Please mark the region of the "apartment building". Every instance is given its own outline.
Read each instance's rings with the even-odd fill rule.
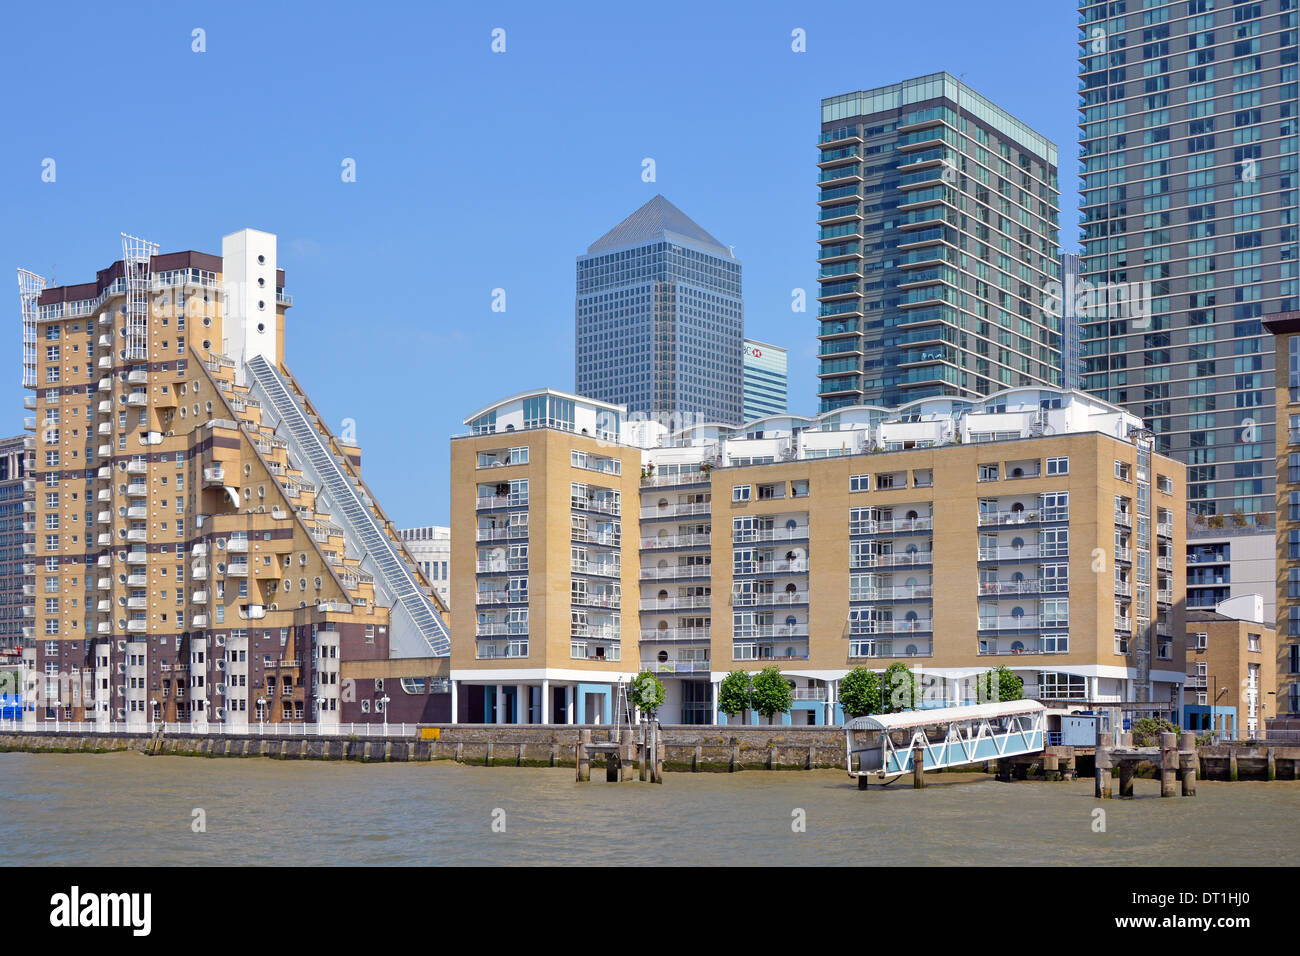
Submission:
[[[1078,4],[1082,258],[1080,278],[1106,293],[1102,302],[1141,301],[1139,310],[1093,307],[1082,319],[1083,388],[1142,417],[1156,435],[1156,449],[1187,465],[1190,508],[1205,515],[1240,513],[1250,521],[1274,508],[1273,340],[1261,330],[1261,320],[1299,308],[1297,294],[1297,107],[1297,0],[1192,0],[1173,2],[1082,0]]]
[[[934,395],[976,399],[1011,387],[1062,384],[1062,329],[1059,309],[1051,305],[1050,285],[1059,280],[1057,146],[1044,136],[947,73],[936,73],[885,86],[822,99],[818,187],[819,412],[860,404],[895,405]]]
[[[1263,601],[1260,595],[1248,595],[1223,602],[1214,610],[1187,609],[1186,618],[1187,668],[1182,727],[1200,732],[1216,732],[1230,739],[1255,736],[1263,728],[1266,717],[1276,716],[1276,631],[1263,621]]]
[[[0,652],[16,654],[23,644],[23,627],[31,627],[34,611],[34,576],[30,555],[24,553],[24,546],[34,542],[32,491],[34,485],[27,476],[31,453],[27,435],[0,439]],[[24,423],[29,431],[34,430],[34,418],[29,416]]]
[[[435,656],[448,648],[442,608],[361,477],[361,451],[333,436],[284,361],[291,302],[271,234],[245,229],[223,238],[221,256],[192,251],[161,254],[155,244],[123,235],[122,256],[85,284],[49,287],[34,273],[20,272],[25,384],[34,418],[33,514],[37,538],[25,547],[35,580],[35,609],[24,650],[27,690],[37,705],[34,717],[142,724],[157,720],[240,727],[259,722],[337,721],[347,700],[340,683],[340,662]]]
[[[450,596],[449,584],[450,576],[450,528],[441,526],[422,526],[402,529],[399,533],[408,551],[434,589],[444,606],[449,606]]]
[[[726,722],[717,709],[718,685],[729,671],[777,665],[793,685],[795,705],[785,722],[818,724],[836,721],[837,682],[855,665],[879,669],[899,660],[916,669],[931,705],[968,700],[977,674],[1003,664],[1023,677],[1030,697],[1097,706],[1114,715],[1177,714],[1185,672],[1181,630],[1184,581],[1183,470],[1150,450],[1150,435],[1134,416],[1077,391],[1012,389],[974,403],[933,397],[893,409],[856,406],[811,418],[777,416],[734,429],[713,424],[673,432],[645,422],[620,427],[621,407],[546,390],[512,396],[467,418],[471,433],[452,440],[452,683],[459,719],[507,722],[584,721],[604,716],[619,684],[645,668],[659,673],[669,691],[662,720],[687,723]]]
[[[1273,391],[1275,406],[1273,412],[1280,426],[1276,431],[1275,455],[1276,465],[1276,611],[1278,655],[1277,660],[1277,715],[1279,729],[1300,729],[1300,310],[1268,317],[1264,324],[1265,331],[1274,335],[1275,371],[1277,386]]]

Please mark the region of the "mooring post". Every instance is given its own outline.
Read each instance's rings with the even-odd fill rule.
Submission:
[[[618,747],[606,751],[606,781],[612,783],[616,783],[620,781],[622,762]]]
[[[643,723],[639,729],[639,735],[637,743],[637,760],[638,778],[640,782],[646,782],[648,778],[648,747],[645,727]]]
[[[1179,774],[1182,797],[1195,796],[1196,792],[1197,762],[1197,752],[1194,732],[1183,732],[1180,738],[1179,751]]]
[[[1120,792],[1120,798],[1133,798],[1133,780],[1136,767],[1136,760],[1120,757],[1119,762]]]
[[[591,742],[591,730],[584,729],[580,732],[576,756],[576,782],[588,782],[590,778],[590,757],[588,748]]]
[[[730,749],[731,747],[729,770],[731,772],[735,772],[739,769],[740,761],[740,750],[738,738],[732,737],[730,740]]]
[[[1234,744],[1229,743],[1229,766],[1228,779],[1234,783],[1239,780],[1237,754]]]
[[[663,739],[659,722],[656,718],[653,725],[654,739],[654,782],[658,784],[663,784]]]
[[[921,789],[925,787],[924,774],[924,749],[919,746],[913,748],[912,753],[913,789]]]
[[[1273,747],[1269,747],[1266,752],[1267,756],[1267,780],[1272,781],[1277,780],[1276,769],[1276,761],[1275,750]]]
[[[1177,735],[1172,732],[1162,732],[1160,736],[1161,759],[1160,764],[1161,790],[1161,797],[1174,797],[1178,795],[1175,788],[1177,780],[1178,760]]]

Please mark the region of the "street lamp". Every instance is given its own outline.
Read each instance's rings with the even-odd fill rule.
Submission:
[[[154,724],[157,719],[160,705],[158,700],[155,699],[151,701],[152,706],[151,711],[150,734],[154,734]]]
[[[387,706],[390,701],[391,700],[386,694],[379,702],[383,707],[383,725],[384,735],[387,736],[388,731],[387,710]]]
[[[259,735],[263,734],[264,730],[264,723],[266,699],[263,697],[259,697],[257,701],[259,722]]]

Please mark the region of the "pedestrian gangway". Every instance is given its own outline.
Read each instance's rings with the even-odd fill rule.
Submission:
[[[917,710],[852,718],[845,724],[847,765],[851,777],[900,775],[914,771],[914,753],[921,752],[922,771],[947,768],[1039,752],[1044,749],[1046,707],[1037,701],[1022,700],[953,707]]]
[[[343,527],[345,540],[360,558],[363,569],[374,574],[377,596],[392,606],[389,625],[390,653],[395,657],[448,656],[451,649],[447,624],[422,590],[392,541],[382,528],[354,482],[349,479],[277,369],[260,354],[246,361],[252,391],[262,402],[263,408],[273,408],[304,473],[317,484],[318,494],[325,499],[332,520]]]

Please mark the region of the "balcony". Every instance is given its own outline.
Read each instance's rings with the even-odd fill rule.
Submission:
[[[101,458],[107,458],[111,456],[112,452],[112,445],[107,443],[99,446],[97,450],[97,455]]]
[[[1065,649],[1054,645],[1050,647],[1043,642],[1035,638],[1008,642],[1002,642],[994,640],[980,640],[978,656],[1012,656],[1054,654],[1066,653]]]
[[[192,566],[190,576],[192,580],[202,581],[207,579],[208,573],[208,568],[206,564],[196,564]]]
[[[245,562],[232,562],[227,567],[226,574],[230,577],[247,577],[248,573],[248,564]]]
[[[205,590],[197,590],[191,593],[191,602],[198,604],[206,604],[210,593]]]
[[[143,407],[147,405],[148,399],[147,393],[140,391],[135,391],[128,394],[127,399],[127,405],[133,407]]]
[[[479,496],[476,500],[476,510],[492,510],[510,507],[528,507],[528,495],[490,495],[488,496]]]
[[[686,596],[671,597],[660,599],[656,598],[644,599],[640,600],[640,610],[646,611],[672,610],[698,608],[709,608],[711,604],[711,596],[706,595]]]
[[[883,567],[908,567],[929,565],[933,563],[932,552],[919,550],[914,552],[908,552],[884,554],[868,554],[860,556],[854,564],[851,560],[851,568],[859,570]]]
[[[932,518],[927,516],[910,519],[878,520],[865,520],[850,523],[850,534],[857,535],[892,534],[931,531],[933,526]]]
[[[107,622],[102,622],[98,624],[96,629],[98,634],[110,634],[112,629],[111,623]]]
[[[747,606],[782,606],[799,605],[808,603],[808,591],[796,591],[792,592],[754,593],[731,594],[731,604],[738,607]]]
[[[141,369],[134,369],[128,372],[127,381],[130,384],[143,384],[147,382],[148,378],[147,370]]]
[[[143,618],[133,618],[128,621],[127,630],[132,633],[141,633],[147,631],[147,621]]]
[[[573,595],[571,599],[572,603],[581,606],[607,608],[616,610],[621,609],[621,595],[598,592],[594,592],[583,595]]]
[[[1158,522],[1156,528],[1156,532],[1158,536],[1169,538],[1172,538],[1173,534],[1173,526],[1171,522]]]
[[[709,546],[711,542],[711,534],[705,533],[698,534],[674,535],[642,539],[641,548],[647,550]]]
[[[1043,582],[1033,578],[1033,580],[979,582],[979,596],[993,596],[1035,594],[1043,592]]]
[[[733,576],[750,575],[772,575],[781,574],[794,575],[807,574],[809,570],[807,560],[799,559],[771,559],[767,560],[757,559],[751,562],[744,562],[734,565]]]
[[[132,597],[127,599],[127,607],[131,610],[143,610],[147,608],[147,599],[143,597]]]
[[[250,604],[241,606],[239,610],[239,615],[241,619],[252,620],[264,619],[266,613],[265,606],[260,604]]]
[[[204,614],[196,614],[191,619],[191,626],[195,628],[206,628],[208,625],[208,615]]]
[[[147,497],[147,484],[143,482],[133,482],[127,485],[127,493],[128,497]],[[130,471],[130,465],[127,470]]]
[[[203,482],[205,486],[220,486],[224,484],[225,480],[225,476],[224,467],[218,465],[203,468]]]
[[[208,546],[206,542],[198,542],[193,545],[191,549],[191,555],[195,557],[205,557],[208,553]]]
[[[147,586],[147,575],[143,573],[133,573],[127,576],[126,582],[127,586],[135,588]]]
[[[112,586],[112,579],[109,577],[102,577],[97,579],[97,588],[100,590],[111,590]]]
[[[476,592],[475,604],[480,606],[513,603],[527,603],[527,592],[515,592],[516,596],[512,598],[509,589],[494,589]]]
[[[1130,528],[1132,527],[1132,517],[1130,512],[1126,511],[1116,511],[1114,514],[1114,524]]]
[[[146,460],[142,459],[135,459],[128,462],[126,470],[129,475],[144,475],[148,473],[148,464]]]
[[[1038,630],[1041,625],[1036,615],[1012,615],[1008,616],[988,616],[980,617],[978,621],[978,630],[983,631],[1005,631]]]
[[[992,512],[980,513],[978,523],[980,527],[991,526],[1019,526],[1033,524],[1043,521],[1068,521],[1068,509],[1054,508],[1044,512],[1021,510],[1023,511]]]
[[[641,643],[706,643],[710,641],[711,628],[702,627],[700,628],[670,628],[643,630],[640,635]]]
[[[148,511],[147,507],[139,505],[134,505],[127,508],[127,518],[132,519],[144,519],[148,517]]]
[[[621,566],[615,562],[571,561],[571,572],[589,575],[615,577],[621,576]]]
[[[1114,619],[1114,629],[1117,631],[1122,631],[1126,633],[1131,633],[1133,626],[1133,618],[1116,615]]]
[[[111,566],[111,556],[107,555],[102,555],[97,558],[97,566],[101,568],[107,568]]]
[[[227,543],[227,551],[231,553],[246,553],[248,550],[248,538],[232,538]]]
[[[97,535],[97,546],[104,547],[110,546],[112,541],[111,534],[107,532],[104,532]]]
[[[711,501],[701,502],[678,503],[645,508],[641,508],[640,515],[641,519],[650,519],[667,518],[682,515],[710,514],[711,508]]]
[[[147,530],[143,528],[132,528],[127,531],[126,537],[128,541],[135,542],[145,542],[147,539]]]
[[[742,543],[769,541],[802,540],[809,538],[809,530],[807,525],[797,525],[792,528],[756,528],[733,532],[733,543]]]
[[[685,578],[709,578],[712,572],[711,564],[703,565],[678,565],[665,568],[641,568],[639,574],[640,580],[651,580]]]
[[[1067,554],[1053,555],[1040,555],[1039,545],[1025,545],[1020,547],[979,547],[978,552],[978,561],[1015,561],[1035,559],[1042,557],[1055,557],[1068,558]]]
[[[1132,564],[1132,552],[1129,548],[1116,547],[1114,553],[1115,560],[1117,561]]]
[[[656,673],[673,674],[696,674],[701,673],[708,674],[711,670],[711,663],[707,660],[671,660],[662,662],[655,660],[641,660],[640,665],[642,670],[648,670]]]

